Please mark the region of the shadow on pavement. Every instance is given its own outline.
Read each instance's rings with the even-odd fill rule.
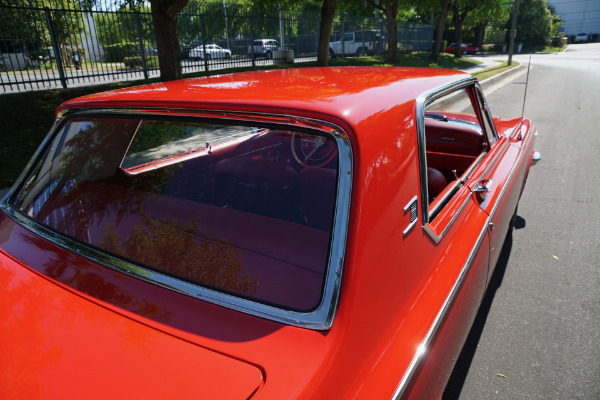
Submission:
[[[496,293],[501,286],[511,252],[513,243],[512,229],[510,230],[503,245],[497,264],[475,319],[472,327],[450,377],[441,400],[455,400],[459,398],[481,337],[490,310]],[[521,229],[525,227],[526,223],[524,219],[517,215],[514,228]]]

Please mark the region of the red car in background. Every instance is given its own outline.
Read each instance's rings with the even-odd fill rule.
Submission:
[[[469,46],[465,44],[461,44],[462,54],[464,55],[468,54],[472,55],[476,54],[479,50],[479,48],[473,46]],[[456,49],[456,43],[452,43],[444,49],[444,52],[454,54]]]
[[[0,203],[0,317],[2,321],[0,397],[4,399],[185,398],[222,399],[420,399],[440,397],[472,323],[514,217],[534,154],[535,127],[530,120],[493,118],[477,80],[466,73],[444,70],[376,67],[372,68],[306,68],[222,75],[134,87],[74,99],[60,106],[55,124],[19,180]]]

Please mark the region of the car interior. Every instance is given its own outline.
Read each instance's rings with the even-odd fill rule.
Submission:
[[[439,209],[440,203],[449,193],[454,186],[454,182],[461,178],[480,155],[488,150],[489,146],[487,138],[480,124],[467,92],[463,89],[451,95],[451,100],[443,98],[430,104],[425,111],[425,134],[427,165],[428,197],[430,210]]]

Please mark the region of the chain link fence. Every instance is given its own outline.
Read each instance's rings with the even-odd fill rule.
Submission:
[[[82,0],[22,0],[16,5],[11,1],[0,0],[0,84],[3,93],[60,88],[118,81],[146,79],[159,76],[158,55],[150,8],[141,7],[134,10],[126,7],[116,7],[113,2]],[[235,5],[190,3],[179,13],[177,29],[182,70],[183,74],[220,69],[315,60],[317,54],[320,16],[318,12],[290,12],[277,9],[248,9]],[[342,57],[382,53],[387,51],[387,26],[384,19],[336,15],[330,45],[330,55]],[[397,34],[400,51],[430,51],[433,39],[433,25],[399,22]]]

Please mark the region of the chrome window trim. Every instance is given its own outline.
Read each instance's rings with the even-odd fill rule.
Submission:
[[[422,93],[416,100],[415,106],[419,164],[419,168],[421,189],[421,211],[422,225],[423,229],[431,239],[438,243],[445,234],[450,228],[459,213],[458,211],[439,236],[436,235],[428,225],[430,222],[430,214],[427,190],[428,185],[427,172],[426,137],[425,136],[425,108],[434,101],[454,91],[469,87],[473,85],[477,85],[477,79],[471,76],[469,76]],[[470,168],[463,176],[467,179],[474,169],[474,168]],[[480,157],[476,160],[478,165],[484,157]],[[466,201],[461,205],[460,210],[464,208]]]
[[[393,400],[400,399],[406,390],[418,367],[422,360],[422,356],[426,354],[431,343],[441,325],[441,321],[444,319],[461,287],[471,267],[476,255],[480,248],[490,223],[494,216],[496,211],[504,196],[507,189],[511,182],[517,167],[520,165],[527,153],[524,151],[528,142],[533,135],[530,133],[525,141],[519,155],[510,172],[505,185],[501,191],[497,201],[488,217],[475,245],[471,251],[468,258],[450,292],[432,323],[425,337],[416,350],[415,354],[397,387],[392,397]]]
[[[484,113],[483,117],[486,118],[489,126],[492,130],[491,134],[494,140],[494,142],[498,140],[499,136],[493,121],[493,116],[489,107],[489,105],[485,97],[482,88],[478,82],[475,86],[476,90],[478,93],[478,101],[481,102],[480,107],[481,111]],[[492,142],[491,141],[488,136],[488,141]]]
[[[330,328],[334,319],[338,303],[347,237],[353,174],[353,153],[349,137],[342,128],[332,123],[315,119],[291,115],[282,115],[263,113],[178,109],[123,109],[115,108],[107,109],[96,108],[92,109],[66,110],[59,113],[54,125],[10,191],[1,201],[0,208],[15,221],[53,243],[115,270],[162,287],[232,309],[267,319],[308,329],[325,330]],[[228,123],[247,122],[268,123],[288,127],[292,129],[307,128],[331,135],[337,143],[339,156],[337,190],[337,196],[330,247],[321,300],[315,310],[308,312],[292,311],[223,293],[156,272],[105,253],[91,246],[74,241],[67,236],[55,231],[32,219],[9,204],[9,200],[22,185],[25,178],[65,118],[92,115],[134,115],[171,116],[191,118],[212,118],[225,119]]]
[[[487,151],[480,154],[471,165],[460,178],[460,180],[456,180],[452,185],[452,189],[442,196],[442,199],[434,208],[429,211],[428,220],[432,215],[436,216],[446,204],[446,203],[456,192],[464,182],[463,178],[468,179],[468,178],[484,159],[488,152]]]

